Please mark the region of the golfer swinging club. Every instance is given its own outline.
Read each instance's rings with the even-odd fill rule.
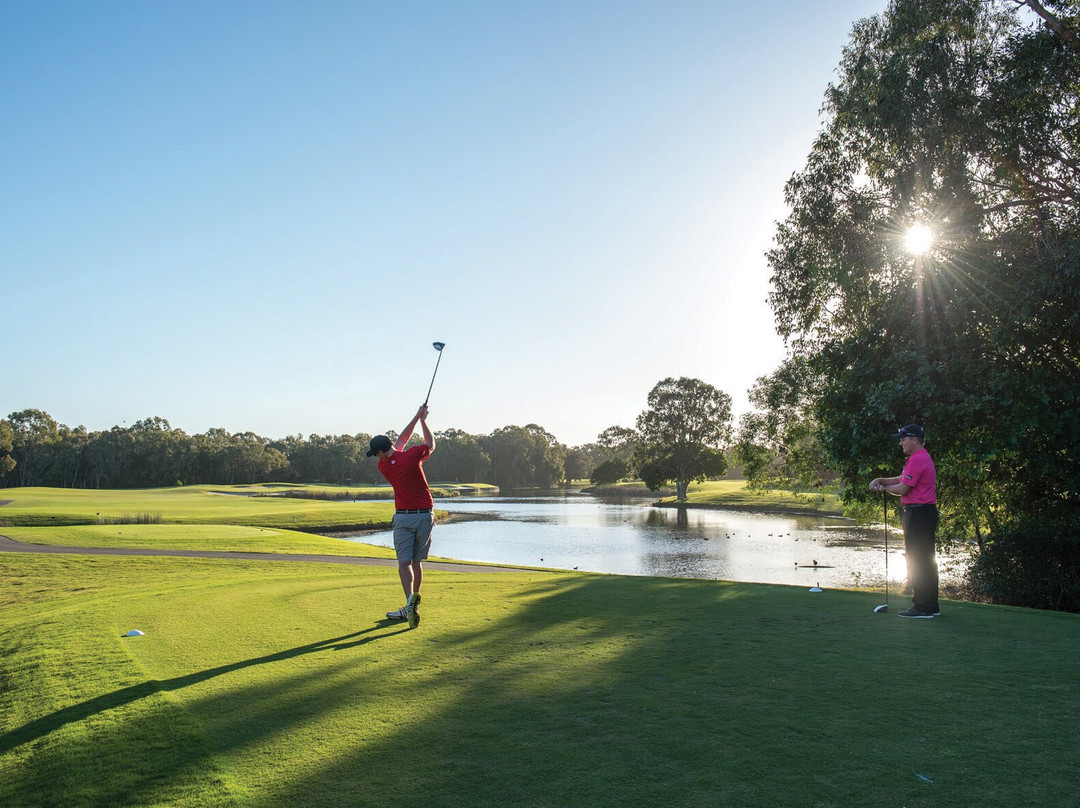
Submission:
[[[430,550],[433,521],[433,499],[422,466],[434,448],[433,436],[426,422],[429,407],[424,403],[393,445],[387,435],[377,435],[370,440],[367,456],[378,458],[378,470],[394,489],[396,513],[393,519],[393,536],[400,577],[407,603],[401,608],[386,614],[388,619],[406,619],[410,628],[416,628],[421,620],[418,610],[423,572],[421,562],[427,559]],[[422,428],[423,443],[406,449],[407,444],[418,422]]]

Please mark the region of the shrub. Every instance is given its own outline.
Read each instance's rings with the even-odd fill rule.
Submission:
[[[1038,517],[1030,519],[991,538],[974,557],[966,577],[973,597],[1000,604],[1080,613],[1080,527],[1080,519],[1072,515],[1068,517]]]
[[[143,512],[138,514],[125,514],[115,517],[98,517],[97,523],[110,525],[119,524],[160,524],[163,522],[162,515],[158,513]]]
[[[613,484],[624,478],[628,475],[628,469],[626,464],[618,460],[609,460],[602,463],[596,467],[590,477],[590,482],[595,485],[602,485]]]

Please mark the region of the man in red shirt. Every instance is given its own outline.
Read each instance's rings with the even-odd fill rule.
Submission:
[[[913,594],[912,607],[897,614],[910,618],[932,618],[940,615],[938,598],[939,576],[936,558],[936,530],[939,518],[936,494],[936,470],[929,454],[924,446],[925,430],[917,424],[909,424],[894,435],[908,459],[900,476],[889,478],[877,478],[870,482],[870,491],[883,491],[901,497],[908,575]]]
[[[410,628],[416,628],[421,620],[418,610],[423,572],[421,562],[427,559],[430,550],[433,521],[433,499],[422,466],[434,448],[433,436],[426,422],[429,407],[423,404],[392,446],[388,436],[378,435],[370,440],[367,457],[378,457],[378,470],[394,489],[396,512],[393,521],[393,533],[400,578],[406,598],[405,606],[387,614],[387,618],[407,620]],[[421,426],[424,443],[405,449],[418,422]]]

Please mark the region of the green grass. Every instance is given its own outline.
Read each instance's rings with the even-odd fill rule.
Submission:
[[[12,500],[0,508],[0,525],[35,526],[93,524],[102,520],[120,519],[149,514],[159,517],[160,522],[178,524],[225,524],[308,530],[326,530],[341,526],[372,525],[389,525],[394,509],[392,503],[372,502],[331,502],[270,496],[243,496],[252,493],[268,493],[281,490],[281,485],[265,486],[184,486],[156,489],[122,490],[60,489],[52,488],[0,488],[0,500]]]
[[[1080,617],[948,601],[940,620],[910,621],[871,612],[881,595],[748,584],[538,572],[496,574],[428,572],[419,630],[378,620],[402,599],[395,574],[383,568],[199,559],[0,555],[0,805],[284,806],[517,805],[584,806],[627,805],[1071,805],[1075,802],[1078,704]],[[135,627],[146,636],[121,637]]]
[[[736,583],[535,571],[504,573],[426,571],[420,629],[379,619],[403,600],[394,569],[294,562],[0,553],[0,806],[503,806],[772,805],[785,806],[1071,806],[1080,787],[1077,680],[1080,675],[1080,616],[946,601],[941,619],[916,622],[873,613],[881,594]],[[201,488],[95,493],[92,501],[51,489],[6,489],[0,516],[49,527],[0,527],[16,540],[58,544],[389,556],[389,550],[242,521],[355,513],[357,505],[214,495]],[[141,513],[158,502],[163,524],[57,525],[48,517],[85,518],[88,506]],[[269,501],[299,510],[262,510]],[[718,485],[712,495],[738,495]],[[203,523],[218,515],[230,524]]]
[[[0,528],[0,533],[22,543],[88,547],[116,547],[146,549],[179,549],[205,551],[333,555],[389,558],[394,556],[392,549],[343,539],[331,538],[295,531],[233,525],[197,525],[151,524],[147,525],[84,525],[49,527],[16,527]]]
[[[799,492],[781,489],[762,491],[751,490],[745,480],[719,480],[692,484],[688,491],[686,503],[693,506],[727,507],[814,512],[839,515],[844,508],[838,496],[831,492]],[[668,497],[659,501],[670,504],[676,501],[674,497]]]
[[[380,498],[392,498],[392,490],[389,484],[371,485],[292,484],[271,483],[248,486],[229,486],[235,490],[252,489],[259,493],[268,493],[319,496],[334,498],[351,495],[361,499]],[[497,485],[482,483],[465,484],[429,481],[429,487],[435,499],[480,494],[496,494],[500,491]]]

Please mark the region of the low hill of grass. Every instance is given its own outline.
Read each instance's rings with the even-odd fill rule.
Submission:
[[[690,484],[685,505],[803,512],[841,515],[843,511],[842,502],[834,492],[802,492],[783,489],[773,489],[762,491],[750,489],[746,480],[726,480]],[[660,504],[669,505],[677,504],[674,495],[659,500]]]
[[[51,527],[14,527],[0,528],[0,533],[22,543],[91,548],[118,548],[183,550],[252,553],[332,555],[389,558],[395,557],[391,548],[290,530],[232,525],[134,524],[118,525],[78,525]]]
[[[346,527],[367,527],[388,526],[394,514],[393,502],[335,502],[266,495],[281,491],[281,485],[208,486],[202,485],[153,489],[121,490],[39,488],[0,488],[0,499],[9,501],[0,508],[0,525],[29,526],[78,525],[147,521],[171,524],[225,524],[318,531]],[[393,494],[386,488],[387,498]]]

